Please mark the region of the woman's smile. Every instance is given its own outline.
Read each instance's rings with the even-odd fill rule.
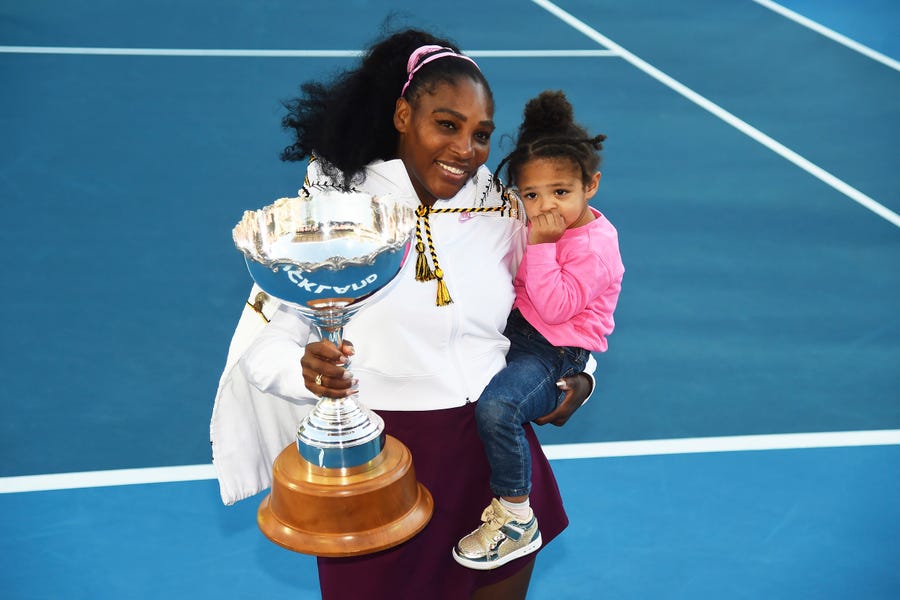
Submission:
[[[447,171],[452,175],[463,176],[468,172],[460,168],[454,167],[446,163],[441,162],[437,160],[437,164]]]

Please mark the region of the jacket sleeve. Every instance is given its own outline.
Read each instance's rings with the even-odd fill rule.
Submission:
[[[290,372],[280,373],[276,376],[267,376],[259,366],[266,356],[271,358],[278,345],[293,344],[292,353],[297,356],[297,366],[303,348],[295,342],[305,335],[302,326],[293,332],[291,341],[287,341],[284,320],[289,322],[287,308],[270,299],[262,308],[262,314],[252,307],[260,289],[254,286],[236,329],[215,398],[210,425],[213,464],[219,481],[221,500],[227,505],[254,495],[270,487],[272,479],[272,466],[277,455],[288,445],[294,443],[297,426],[314,405],[316,399],[301,384],[292,387],[288,382],[292,376]],[[282,371],[282,368],[271,368],[264,372]],[[290,357],[281,357],[285,364]]]
[[[533,306],[544,322],[553,325],[567,322],[576,315],[584,311],[589,302],[608,286],[611,278],[608,270],[598,254],[588,251],[569,255],[565,264],[559,264],[555,244],[548,243],[528,246],[526,251],[528,258],[523,279],[526,290]]]

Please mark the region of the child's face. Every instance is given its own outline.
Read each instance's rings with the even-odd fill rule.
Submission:
[[[593,216],[588,207],[588,202],[595,194],[598,188],[600,173],[596,172],[587,186],[583,183],[581,169],[572,160],[561,158],[538,158],[525,163],[520,169],[517,178],[517,186],[528,218],[533,221],[540,215],[557,211],[564,221],[567,229],[578,227],[593,220]]]

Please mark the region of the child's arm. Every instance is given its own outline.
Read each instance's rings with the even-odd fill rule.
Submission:
[[[526,291],[531,302],[543,321],[549,324],[556,324],[566,322],[584,310],[588,303],[611,284],[611,274],[605,263],[598,254],[588,249],[575,253],[569,253],[562,265],[558,263],[556,245],[548,243],[529,245],[526,250],[527,257],[523,277]]]

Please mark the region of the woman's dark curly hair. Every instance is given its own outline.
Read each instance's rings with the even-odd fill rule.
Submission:
[[[574,121],[574,111],[563,91],[544,91],[525,105],[523,122],[519,127],[514,150],[501,161],[497,168],[497,174],[506,165],[508,185],[514,186],[523,165],[536,158],[563,159],[570,160],[581,169],[583,182],[587,185],[599,167],[601,159],[599,152],[606,137],[602,134],[591,137],[585,128]]]
[[[283,103],[289,112],[282,120],[283,127],[293,131],[294,142],[282,151],[281,158],[286,161],[300,161],[314,154],[324,160],[323,167],[328,175],[341,180],[346,187],[362,180],[364,167],[376,159],[389,160],[397,157],[398,136],[393,121],[396,102],[407,79],[407,62],[413,51],[423,45],[439,45],[460,52],[453,43],[419,30],[410,29],[389,35],[371,47],[356,68],[343,72],[327,83],[310,81],[301,85],[302,96]],[[493,111],[493,96],[489,85],[477,66],[467,60],[442,58],[423,65],[416,73],[403,96],[413,105],[422,92],[431,93],[437,84],[443,82],[455,83],[465,76],[479,83],[485,88]]]

